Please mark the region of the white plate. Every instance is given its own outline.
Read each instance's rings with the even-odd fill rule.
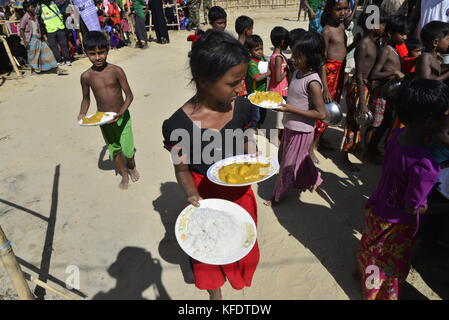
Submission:
[[[268,72],[269,62],[267,61],[260,61],[258,64],[258,66],[259,72],[263,74],[263,73],[267,73]]]
[[[257,234],[257,230],[254,221],[250,215],[245,209],[231,201],[220,199],[205,199],[199,201],[201,208],[208,208],[223,211],[227,213],[236,219],[239,226],[238,230],[233,230],[232,237],[239,237],[241,240],[241,246],[238,248],[228,256],[216,257],[199,256],[194,254],[184,243],[185,239],[182,241],[182,236],[187,237],[189,233],[189,220],[192,215],[197,214],[201,214],[201,212],[196,210],[197,208],[192,205],[187,206],[179,215],[175,224],[175,233],[177,241],[184,252],[196,260],[207,264],[216,265],[223,265],[235,262],[246,256],[251,250],[256,242]]]
[[[272,110],[275,110],[279,108],[280,106],[280,104],[276,105],[275,106],[273,102],[273,105],[267,106],[256,104],[252,102],[251,101],[249,98],[257,93],[253,92],[247,97],[252,104],[261,108]],[[282,104],[284,104],[286,103],[285,99],[284,98]]]
[[[83,124],[82,120],[81,118],[78,122],[79,125],[84,126],[97,126],[102,125],[112,120],[117,113],[113,112],[104,112],[104,114],[100,122],[88,124]],[[91,114],[93,115],[86,116],[86,118],[89,118],[95,115],[96,114]]]
[[[243,186],[247,186],[261,182],[266,180],[276,174],[279,168],[279,164],[277,159],[260,155],[261,156],[257,156],[245,154],[246,155],[239,155],[231,157],[221,160],[217,162],[208,169],[207,174],[208,179],[216,184],[226,186],[238,187]],[[224,182],[219,179],[218,171],[223,167],[227,165],[238,163],[242,163],[244,162],[255,163],[259,162],[264,164],[269,163],[270,165],[268,168],[268,175],[260,179],[255,181],[242,184],[231,184]]]
[[[449,199],[449,168],[441,169],[438,179],[439,184],[437,188],[438,190],[445,198]]]

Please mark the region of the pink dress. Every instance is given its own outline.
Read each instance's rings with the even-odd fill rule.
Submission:
[[[280,82],[276,82],[275,77],[276,72],[275,67],[275,63],[276,57],[281,56],[282,60],[281,74],[285,72],[288,66],[286,58],[281,54],[273,54],[270,59],[269,66],[271,73],[270,81],[269,82],[268,91],[280,92],[279,93],[285,98],[288,94],[288,78],[286,77],[282,80]]]

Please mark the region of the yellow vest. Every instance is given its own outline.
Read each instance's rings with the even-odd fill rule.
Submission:
[[[42,9],[42,13],[41,15],[48,33],[52,33],[65,28],[63,23],[62,20],[62,16],[56,4],[52,3],[50,4],[51,9],[44,4],[43,3],[41,7]],[[54,13],[56,12],[57,14]]]

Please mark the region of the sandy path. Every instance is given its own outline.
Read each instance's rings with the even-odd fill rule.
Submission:
[[[171,45],[161,46],[153,43],[147,51],[126,48],[111,52],[109,62],[118,64],[125,70],[135,97],[131,110],[137,155],[136,160],[142,179],[125,193],[117,188],[119,181],[103,148],[104,143],[99,128],[81,128],[75,122],[81,98],[79,74],[90,66],[87,59],[78,60],[69,69],[71,74],[65,77],[53,75],[32,76],[19,81],[7,81],[0,89],[0,223],[7,235],[14,243],[14,251],[25,263],[24,270],[35,275],[38,268],[51,276],[49,283],[57,288],[68,277],[66,266],[77,265],[80,271],[80,290],[90,299],[103,292],[98,298],[140,298],[203,299],[208,296],[194,287],[186,256],[179,249],[174,239],[173,226],[177,213],[185,206],[184,197],[176,183],[168,152],[162,148],[161,123],[192,95],[192,89],[188,86],[187,55],[190,45],[186,40],[187,32],[171,32]],[[363,220],[361,209],[375,182],[379,167],[364,166],[360,174],[349,176],[339,169],[334,159],[320,157],[324,181],[322,191],[315,194],[305,193],[299,202],[297,194],[292,193],[286,202],[273,210],[262,205],[262,200],[268,199],[274,183],[273,179],[254,188],[259,206],[258,234],[261,258],[252,287],[236,292],[228,284],[224,288],[224,298],[236,299],[359,299],[358,283],[351,278],[356,265],[354,256]],[[296,19],[295,9],[244,11],[256,20],[254,32],[264,37],[266,55],[270,54],[269,32],[276,24],[292,29],[300,24],[282,18]],[[415,273],[412,284],[431,299],[437,297]],[[13,292],[1,269],[0,296]],[[338,146],[342,129],[331,127],[329,136]],[[228,29],[233,30],[236,13],[231,12]],[[38,216],[50,217],[50,224]],[[273,146],[269,145],[271,152],[277,152]]]

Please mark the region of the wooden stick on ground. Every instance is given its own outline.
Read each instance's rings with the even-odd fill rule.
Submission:
[[[35,283],[35,284],[52,292],[68,300],[73,300],[75,299],[71,297],[54,288],[51,287],[45,283],[39,280],[34,277],[30,277],[30,280]]]
[[[26,281],[23,273],[18,263],[11,246],[2,229],[0,225],[0,259],[12,282],[16,290],[20,300],[35,300]]]

